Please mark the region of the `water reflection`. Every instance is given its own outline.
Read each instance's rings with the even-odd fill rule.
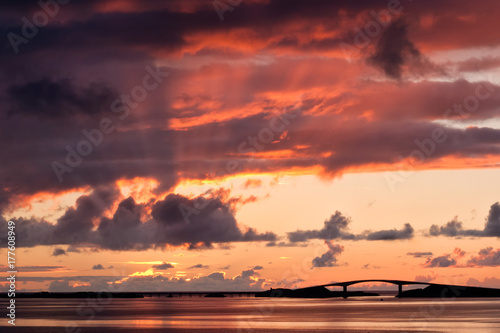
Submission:
[[[166,328],[189,329],[239,329],[243,331],[254,329],[264,329],[274,331],[286,331],[292,329],[303,329],[309,331],[337,328],[347,331],[366,330],[455,332],[453,333],[500,332],[500,299],[468,299],[448,301],[432,300],[402,300],[387,297],[383,303],[376,299],[351,299],[345,300],[329,299],[325,300],[283,299],[256,299],[252,298],[232,299],[166,298],[148,298],[146,299],[115,299],[109,304],[96,307],[94,303],[79,299],[71,300],[32,300],[21,299],[17,300],[17,326],[34,327],[64,327],[70,325],[74,327]],[[0,325],[7,326],[5,320]]]

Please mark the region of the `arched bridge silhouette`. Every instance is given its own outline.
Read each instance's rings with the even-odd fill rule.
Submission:
[[[333,283],[321,285],[317,287],[328,287],[339,286],[343,287],[343,291],[347,296],[347,287],[351,285],[362,283],[371,282],[380,282],[398,285],[398,295],[402,293],[403,289],[403,285],[438,285],[432,283],[426,282],[410,281],[398,280],[376,279],[368,279],[364,280],[357,280],[342,282]]]

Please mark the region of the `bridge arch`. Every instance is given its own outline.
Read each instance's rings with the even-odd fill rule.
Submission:
[[[320,286],[325,287],[339,286],[343,287],[344,297],[345,299],[347,296],[347,287],[351,285],[362,283],[371,282],[381,282],[385,283],[394,284],[398,286],[398,295],[402,293],[403,289],[403,285],[434,285],[434,284],[427,282],[410,281],[400,280],[375,279],[368,279],[364,280],[357,280],[341,282],[326,284]]]

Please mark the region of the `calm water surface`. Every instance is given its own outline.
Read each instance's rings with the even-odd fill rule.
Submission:
[[[323,299],[304,299],[232,298],[185,298],[160,298],[97,300],[75,299],[17,299],[16,304],[17,315],[15,330],[7,322],[7,318],[3,317],[0,323],[0,332],[127,332],[131,331],[152,332],[321,332],[327,331],[344,332],[411,332],[496,333],[500,332],[500,299],[461,299],[446,301],[427,299],[400,300],[392,297],[377,298]],[[1,305],[4,310],[7,302],[1,299]]]

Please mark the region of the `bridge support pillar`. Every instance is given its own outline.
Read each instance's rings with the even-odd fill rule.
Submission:
[[[398,284],[398,296],[402,294],[403,290],[403,286],[402,284]]]
[[[345,284],[343,287],[343,296],[341,297],[346,298],[347,298],[347,287]]]

